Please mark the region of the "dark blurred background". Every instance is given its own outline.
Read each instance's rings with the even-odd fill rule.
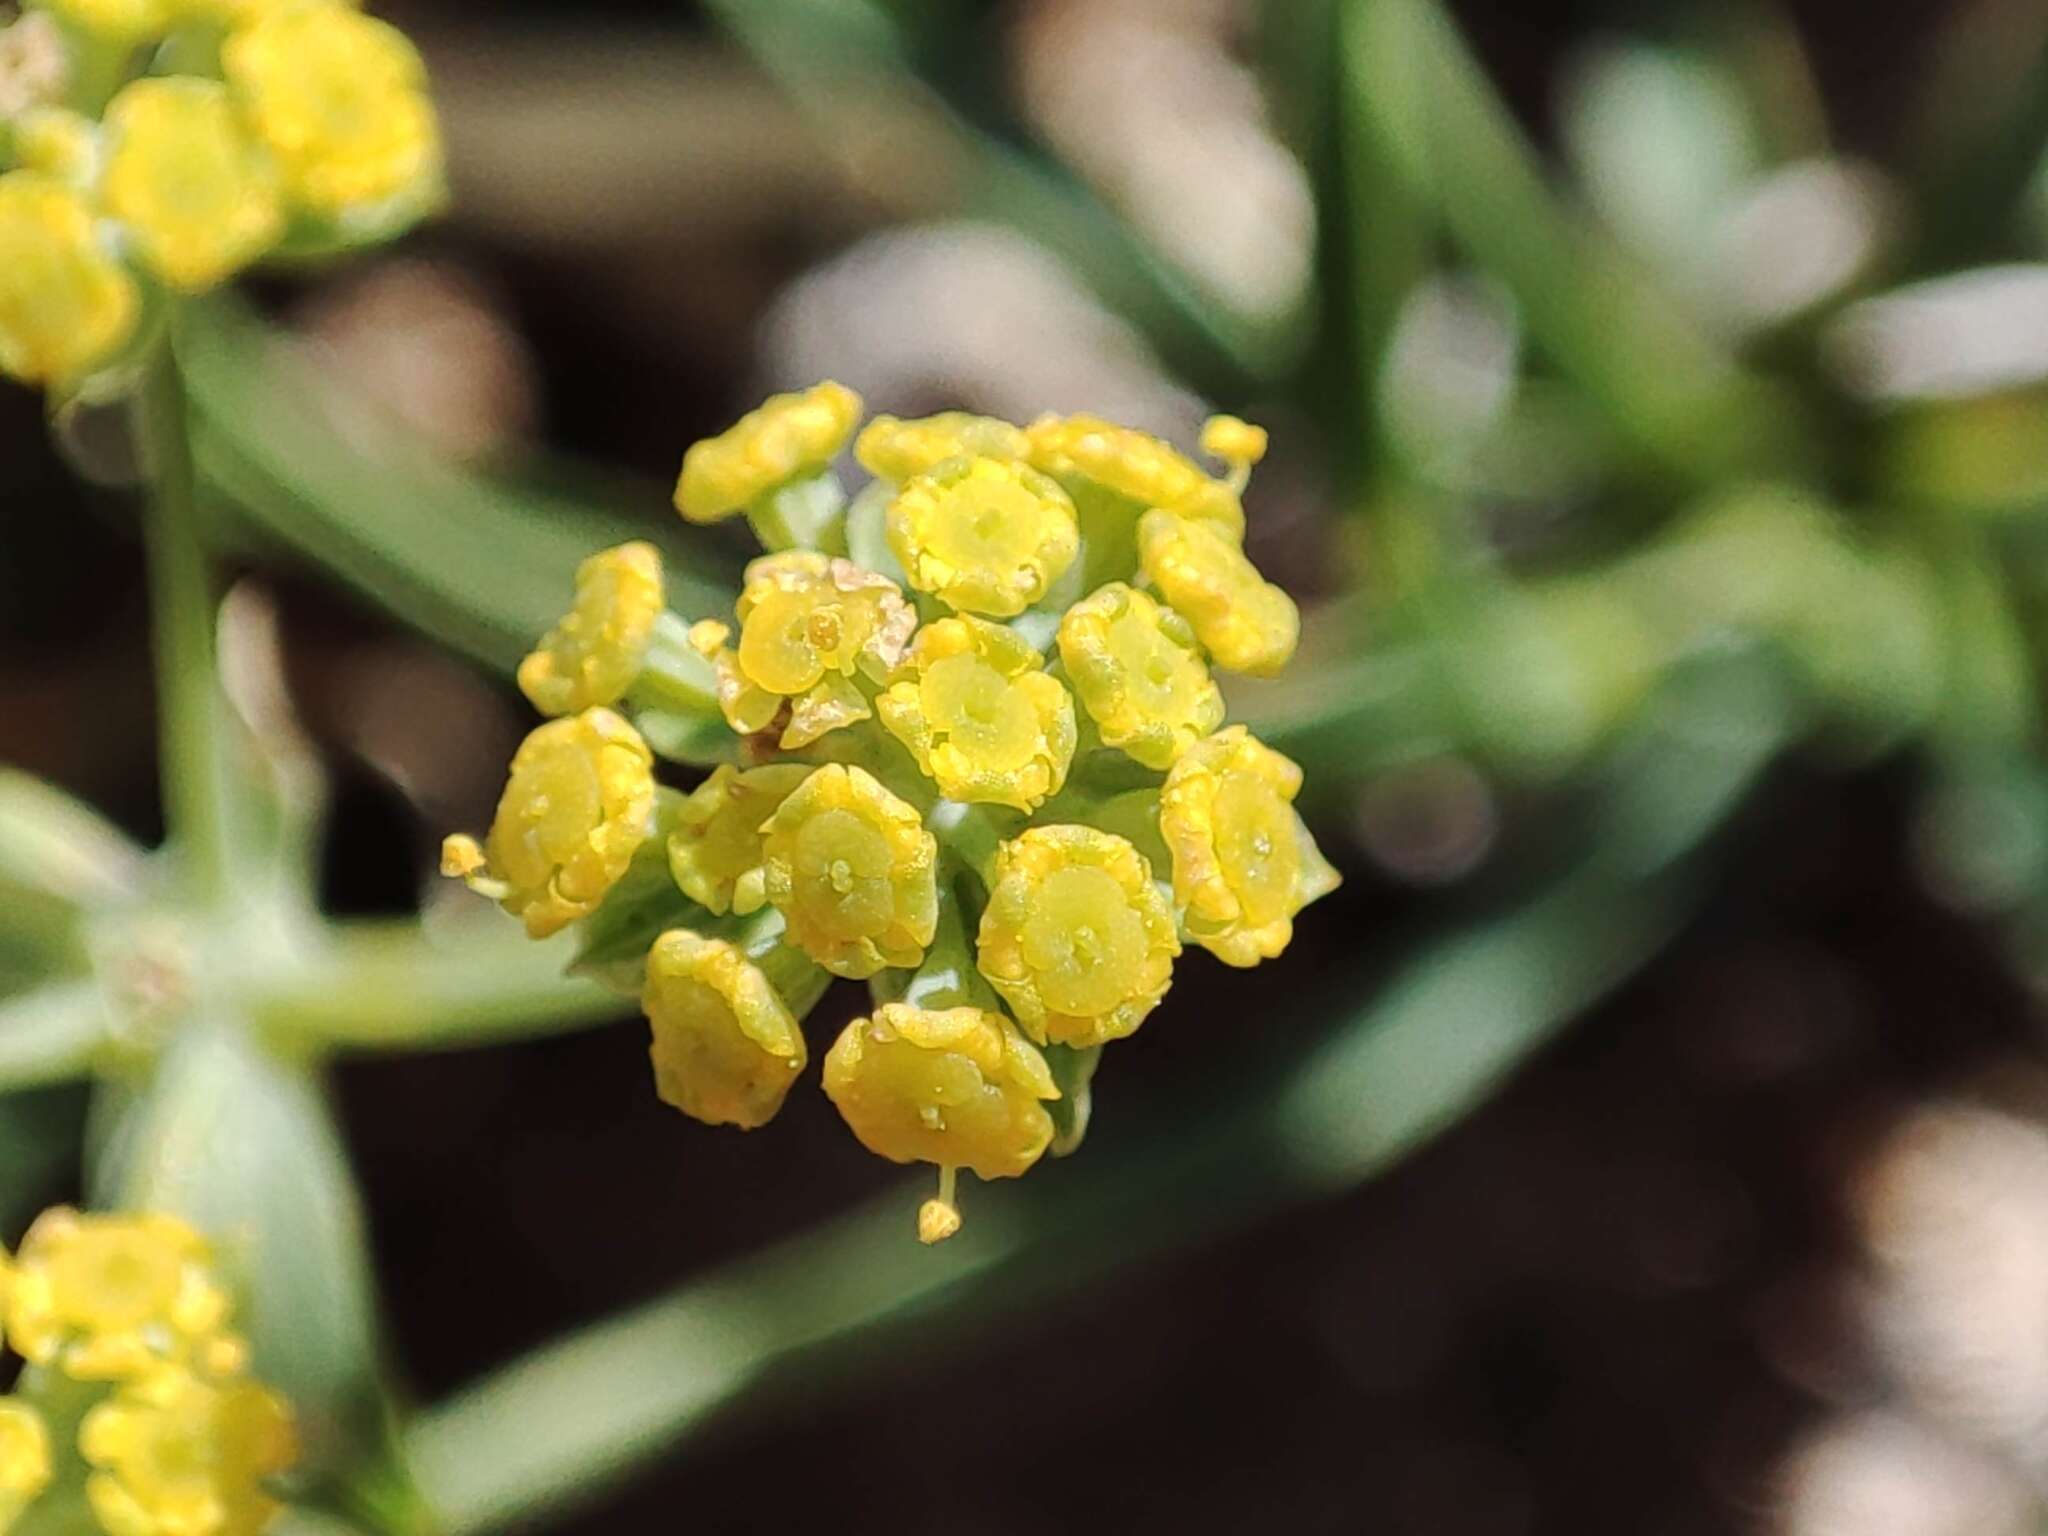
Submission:
[[[1712,887],[1679,937],[1469,1118],[1377,1183],[1205,1231],[1195,1188],[1185,1235],[974,1326],[973,1303],[928,1347],[906,1334],[827,1373],[779,1373],[644,1480],[549,1529],[573,1533],[838,1527],[902,1532],[1270,1529],[1454,1536],[1782,1531],[1794,1536],[1974,1536],[2037,1531],[2048,1460],[2048,1093],[2035,988],[2003,932],[1945,882],[1921,771],[1889,754],[1798,750],[1771,769],[1718,839]],[[453,210],[394,253],[255,291],[272,318],[318,342],[323,366],[467,464],[519,467],[538,443],[616,474],[616,510],[657,523],[680,451],[771,389],[836,375],[886,410],[1096,408],[1187,440],[1207,401],[1270,422],[1275,446],[1252,503],[1254,551],[1279,580],[1334,605],[1384,570],[1331,367],[1344,305],[1300,296],[1330,278],[1329,127],[1291,55],[1323,48],[1324,5],[1228,0],[901,0],[916,70],[987,134],[1062,166],[1234,313],[1274,321],[1281,364],[1253,366],[1124,312],[1018,222],[976,217],[906,95],[864,99],[857,156],[833,144],[760,60],[690,5],[408,2],[379,7],[422,41],[452,144]],[[654,1099],[638,1020],[536,1043],[346,1065],[338,1079],[404,1378],[428,1401],[526,1349],[892,1187],[897,1171],[857,1153],[822,1095],[798,1092],[771,1132],[741,1137],[684,1122]],[[1345,996],[1362,996],[1397,935],[1458,918],[1540,852],[1554,796],[1449,743],[1347,784],[1317,823],[1348,884],[1306,916],[1286,963],[1245,974],[1209,967],[1105,1068],[1084,1153],[1044,1173],[1046,1210],[1143,1147],[1149,1126],[1269,1057],[1307,1049]],[[119,478],[80,421],[51,438],[35,396],[0,393],[0,758],[57,780],[148,841],[158,836],[142,569],[122,488],[80,489],[65,455]],[[526,713],[514,690],[258,541],[247,566],[280,601],[293,695],[337,787],[323,883],[336,913],[411,911],[442,830],[483,824]],[[1827,165],[1902,181],[1928,143],[1914,114],[1937,60],[2030,7],[1798,0],[1769,15],[1810,71],[1763,107],[1824,117]],[[1649,4],[1454,4],[1483,68],[1545,153],[1567,154],[1567,88],[1619,42],[1690,46],[1729,17]],[[1580,550],[1567,442],[1538,491],[1476,499],[1540,564]],[[1486,291],[1417,342],[1486,385]],[[844,988],[809,1027],[824,1041],[859,1005]],[[1743,343],[1776,364],[1783,331]]]

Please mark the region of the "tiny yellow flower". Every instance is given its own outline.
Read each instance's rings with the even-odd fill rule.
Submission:
[[[1222,725],[1226,706],[1185,618],[1126,585],[1112,582],[1068,610],[1057,631],[1060,656],[1075,690],[1106,742],[1153,769],[1167,769],[1184,751]]]
[[[1266,429],[1248,423],[1232,415],[1211,416],[1205,423],[1200,434],[1200,445],[1203,453],[1236,467],[1241,465],[1248,469],[1263,460],[1269,445],[1269,437]]]
[[[0,372],[29,383],[61,382],[79,373],[127,340],[136,322],[140,299],[133,279],[101,246],[91,212],[80,192],[39,171],[19,170],[0,174]]]
[[[1299,613],[1292,599],[1279,587],[1264,579],[1239,547],[1205,523],[1157,510],[1145,514],[1138,527],[1143,572],[1176,611],[1187,619],[1220,668],[1267,677],[1280,671],[1293,656],[1299,637]]]
[[[897,679],[876,703],[883,725],[907,747],[944,796],[957,801],[1006,805],[1030,812],[1063,786],[1077,742],[1072,700],[1059,682],[1042,670],[1042,656],[1014,631],[970,616],[936,621],[919,630]]]
[[[666,598],[660,553],[649,542],[633,541],[588,557],[577,569],[575,604],[519,665],[517,680],[522,691],[541,713],[555,717],[617,702],[637,680]]]
[[[764,879],[767,897],[783,914],[791,941],[827,970],[844,977],[863,980],[886,967],[915,967],[932,939],[937,921],[936,840],[923,826],[916,811],[860,767],[832,764],[817,769],[783,802],[766,825]]]
[[[1166,993],[1180,948],[1172,910],[1143,856],[1124,838],[1082,825],[1057,825],[1030,829],[999,849],[996,881],[978,931],[978,966],[1035,1040],[1079,1047],[1097,1046],[1133,1033]]]
[[[1303,782],[1299,765],[1257,741],[1243,726],[1232,726],[1191,748],[1170,770],[1161,795],[1160,831],[1173,855],[1173,890],[1188,936],[1231,965],[1245,967],[1280,954],[1292,937],[1292,918],[1301,908],[1337,887],[1339,880],[1291,804]]]
[[[634,728],[613,711],[601,707],[548,722],[529,734],[516,753],[486,842],[480,849],[474,839],[458,836],[444,842],[442,872],[460,877],[522,919],[530,936],[542,938],[591,913],[624,873],[652,825],[655,794],[651,752]]]
[[[757,1128],[773,1118],[807,1059],[804,1040],[792,1014],[767,977],[732,944],[679,929],[661,934],[649,956],[643,1006],[652,1028],[651,1056],[661,1099],[705,1124]]]
[[[845,444],[859,418],[862,403],[858,394],[830,380],[804,391],[774,395],[725,432],[693,444],[686,452],[675,493],[675,504],[686,520],[698,524],[724,520],[793,480],[822,471]]]
[[[922,1160],[945,1168],[967,1167],[984,1179],[1020,1176],[1038,1160],[1052,1140],[1053,1124],[1041,1101],[1060,1097],[1042,1055],[1005,1016],[967,1006],[934,1011],[893,1002],[848,1025],[826,1056],[823,1087],[861,1143],[874,1154],[902,1164]]]
[[[1042,417],[1026,429],[1031,446],[1031,462],[1042,471],[1064,479],[1084,478],[1145,509],[1162,508],[1216,525],[1227,537],[1241,542],[1245,518],[1236,491],[1206,474],[1198,465],[1170,445],[1153,436],[1088,415]]]
[[[90,1507],[108,1536],[257,1536],[282,1509],[263,1484],[290,1466],[296,1454],[289,1407],[271,1391],[247,1379],[213,1380],[179,1367],[156,1370],[126,1385],[86,1414],[79,1431],[79,1452],[95,1470],[85,1485]]]
[[[982,457],[1001,460],[1024,460],[1030,445],[1022,429],[999,419],[962,412],[946,412],[924,418],[907,420],[879,414],[862,431],[855,445],[855,457],[873,476],[899,483],[929,473],[946,461],[958,457]]]
[[[885,535],[911,585],[962,611],[1000,618],[1014,617],[1039,600],[1073,562],[1079,550],[1078,522],[1072,502],[1058,484],[1024,464],[987,457],[951,460],[909,481],[888,506]]]
[[[276,155],[290,199],[317,215],[342,221],[379,219],[394,210],[424,210],[440,196],[442,161],[439,127],[426,90],[425,68],[412,44],[395,28],[336,3],[295,7],[266,7],[259,18],[232,33],[222,48],[222,70],[255,136]]]
[[[763,844],[765,823],[813,770],[807,765],[782,763],[741,770],[723,764],[682,802],[668,841],[669,865],[675,881],[683,893],[715,914],[753,912],[766,903]]]
[[[0,1396],[0,1533],[4,1533],[51,1482],[52,1466],[50,1438],[43,1420],[34,1408],[17,1398]]]
[[[227,1320],[227,1298],[211,1276],[209,1247],[196,1231],[177,1219],[161,1215],[86,1215],[59,1207],[40,1216],[23,1239],[7,1300],[7,1332],[19,1354],[36,1365],[53,1365],[78,1380],[118,1379],[202,1348]]]
[[[173,290],[196,293],[215,286],[266,252],[282,234],[283,220],[279,179],[269,155],[247,140],[224,86],[215,81],[180,76],[135,80],[115,97],[107,111],[108,152],[100,193],[107,212],[126,226],[142,264]]]
[[[53,14],[82,32],[105,42],[121,46],[131,46],[161,35],[169,29],[174,18],[169,0],[38,0],[39,8]]]
[[[75,188],[88,191],[98,180],[100,153],[99,125],[75,111],[46,105],[25,112],[14,122],[14,154],[19,165]]]
[[[736,610],[742,628],[737,652],[721,650],[713,656],[722,709],[732,729],[750,735],[771,725],[786,698],[792,706],[779,743],[791,750],[810,744],[831,731],[870,717],[872,710],[855,676],[881,683],[899,663],[917,620],[894,583],[847,560],[806,551],[787,551],[751,562]]]

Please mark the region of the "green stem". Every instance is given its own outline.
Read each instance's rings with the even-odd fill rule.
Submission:
[[[218,595],[199,526],[185,395],[173,348],[178,325],[173,317],[165,346],[149,371],[141,395],[140,421],[151,484],[145,533],[152,611],[162,788],[167,840],[175,845],[183,874],[196,897],[210,902],[225,893],[227,820],[220,776],[222,700],[218,684],[215,625]]]

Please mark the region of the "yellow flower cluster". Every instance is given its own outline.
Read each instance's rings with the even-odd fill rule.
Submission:
[[[43,9],[59,20],[62,46],[80,60],[109,60],[120,83],[109,99],[38,105],[20,116],[0,158],[0,371],[24,382],[64,387],[114,359],[138,332],[148,290],[205,292],[279,248],[307,250],[383,237],[429,210],[441,195],[441,148],[420,58],[401,33],[337,0],[44,0]],[[217,62],[216,73],[142,74],[153,58]],[[103,78],[103,68],[69,70],[83,80]],[[143,46],[167,39],[182,46],[155,53]]]
[[[59,1455],[70,1454],[94,1526],[109,1536],[256,1536],[281,1510],[266,1485],[296,1458],[291,1416],[284,1400],[247,1374],[246,1347],[230,1329],[230,1308],[204,1240],[181,1220],[158,1214],[93,1215],[59,1207],[37,1218],[12,1261],[0,1251],[0,1323],[26,1367],[13,1395],[0,1399],[0,1532],[29,1510],[59,1475]],[[75,1426],[75,1444],[54,1444],[56,1425]]]
[[[660,560],[642,543],[593,556],[576,575],[574,606],[519,669],[522,687],[549,720],[520,748],[488,839],[449,838],[443,864],[544,933],[586,917],[586,953],[633,960],[660,1096],[697,1120],[753,1128],[774,1117],[808,1059],[800,1023],[834,976],[868,981],[875,1003],[825,1053],[823,1086],[860,1142],[884,1158],[937,1166],[941,1192],[919,1212],[919,1235],[933,1242],[958,1229],[957,1171],[1010,1178],[1078,1140],[1095,1051],[1138,1030],[1164,999],[1186,945],[1246,967],[1282,953],[1300,910],[1338,882],[1295,809],[1300,769],[1226,718],[1212,666],[1267,674],[1290,659],[1299,627],[1295,607],[1246,557],[1241,493],[1267,446],[1264,431],[1230,417],[1210,421],[1201,448],[1228,470],[1217,479],[1163,441],[1089,417],[1047,418],[1027,427],[957,412],[914,421],[879,416],[854,438],[861,402],[838,384],[778,397],[686,455],[676,504],[692,522],[744,514],[770,550],[749,567],[731,618],[666,614]],[[657,708],[647,679],[678,664],[648,637],[679,634],[703,702],[673,688]],[[654,753],[712,770],[687,796],[654,789]],[[830,465],[850,438],[874,485],[849,500]],[[693,708],[709,735],[675,731],[673,711]]]

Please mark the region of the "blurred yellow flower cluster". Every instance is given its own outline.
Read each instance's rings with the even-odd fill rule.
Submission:
[[[338,0],[42,0],[15,27],[54,28],[61,86],[0,121],[0,372],[31,384],[64,387],[115,361],[138,335],[157,295],[206,292],[275,251],[305,252],[385,238],[433,207],[441,195],[441,143],[419,56],[400,32]]]
[[[202,1237],[176,1218],[155,1214],[97,1215],[58,1207],[38,1217],[11,1260],[0,1250],[0,1323],[25,1365],[13,1395],[0,1398],[0,1533],[46,1501],[61,1512],[51,1529],[98,1529],[112,1536],[251,1536],[267,1528],[281,1507],[266,1485],[295,1460],[291,1414],[282,1399],[247,1374],[245,1345],[231,1329],[230,1307]]]
[[[1214,417],[1201,438],[1218,476],[1163,441],[1092,417],[1046,418],[1027,426],[961,413],[860,423],[859,398],[828,383],[773,399],[686,454],[675,505],[693,523],[744,516],[769,550],[750,565],[731,617],[668,613],[655,549],[639,542],[593,556],[576,575],[574,605],[519,669],[522,689],[550,719],[521,746],[487,839],[449,837],[443,864],[543,934],[583,919],[592,973],[638,984],[660,1096],[697,1120],[752,1129],[773,1117],[809,1059],[800,1023],[834,976],[867,981],[875,1003],[825,1053],[822,1085],[858,1139],[882,1158],[937,1165],[942,1189],[919,1213],[919,1235],[934,1242],[958,1229],[957,1170],[1010,1178],[1079,1140],[1096,1051],[1137,1031],[1165,998],[1185,945],[1247,967],[1282,953],[1299,910],[1338,883],[1295,809],[1300,769],[1226,718],[1214,669],[1271,674],[1293,655],[1299,626],[1294,603],[1246,557],[1242,495],[1267,435],[1236,418]],[[712,771],[687,795],[656,784],[657,757]],[[833,467],[848,445],[873,482],[849,499]]]

